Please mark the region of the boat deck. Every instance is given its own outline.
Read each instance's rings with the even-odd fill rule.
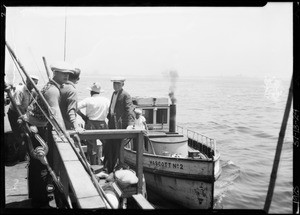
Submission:
[[[20,163],[7,165],[5,167],[5,208],[31,208],[30,199],[28,198],[27,177],[27,167],[28,161],[25,161]]]
[[[31,203],[31,198],[30,200],[28,196],[27,175],[27,169],[28,161],[23,161],[23,162],[7,164],[5,166],[5,209],[20,209],[24,208],[26,209],[30,209],[32,208]],[[53,200],[49,202],[49,208],[56,208],[55,200],[53,198]]]

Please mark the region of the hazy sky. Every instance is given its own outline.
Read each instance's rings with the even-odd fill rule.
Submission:
[[[171,70],[176,70],[180,76],[220,76],[242,75],[250,77],[260,77],[271,76],[290,79],[292,72],[292,34],[293,30],[292,21],[292,2],[288,3],[269,3],[264,7],[122,7],[79,7],[75,8],[67,7],[7,7],[6,20],[6,39],[27,70],[38,75],[38,70],[46,74],[41,56],[45,56],[49,64],[55,61],[64,59],[65,17],[66,19],[66,61],[74,64],[83,70],[85,74],[137,75],[158,75]],[[10,56],[6,53],[6,72],[9,76],[13,68]]]

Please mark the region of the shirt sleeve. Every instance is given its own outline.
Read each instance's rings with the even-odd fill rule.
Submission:
[[[87,104],[86,99],[81,100],[83,101],[78,102],[77,108],[79,109],[86,108]]]
[[[106,99],[106,114],[105,115],[107,116],[109,112],[109,109],[110,103],[109,99]]]
[[[76,91],[71,91],[68,93],[67,100],[67,111],[69,118],[69,120],[73,123],[75,123],[76,118],[77,106],[77,95]]]

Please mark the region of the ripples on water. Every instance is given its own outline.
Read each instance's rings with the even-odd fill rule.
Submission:
[[[250,80],[222,78],[200,79],[178,79],[176,84],[175,93],[177,100],[177,124],[211,137],[217,139],[217,147],[221,154],[222,173],[219,179],[215,184],[214,209],[263,209],[269,183],[278,137],[286,103],[289,82],[282,82],[283,94],[275,100],[265,94],[264,80]],[[292,213],[292,181],[293,173],[292,164],[293,160],[292,145],[292,114],[290,114],[280,161],[270,213]],[[157,97],[168,96],[170,81],[159,77],[151,80],[140,78],[127,78],[124,89],[134,96],[152,96]],[[79,94],[80,99],[89,96],[86,87],[95,81],[95,77],[82,77],[77,89],[83,89]],[[100,82],[105,90],[104,96],[110,99],[112,92],[112,85],[109,78],[100,78]]]
[[[224,199],[234,184],[234,182],[240,175],[240,168],[233,163],[234,162],[230,160],[225,162],[223,161],[221,162],[222,172],[220,178],[216,181],[215,185],[214,202],[214,209],[223,209],[223,197]]]

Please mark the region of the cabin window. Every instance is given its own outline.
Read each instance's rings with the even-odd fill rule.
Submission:
[[[167,109],[158,109],[157,111],[157,115],[156,122],[158,123],[162,123],[166,124],[167,122]]]
[[[149,124],[153,124],[153,109],[144,109],[143,112],[144,110],[144,114],[143,114],[146,120],[146,123]]]

